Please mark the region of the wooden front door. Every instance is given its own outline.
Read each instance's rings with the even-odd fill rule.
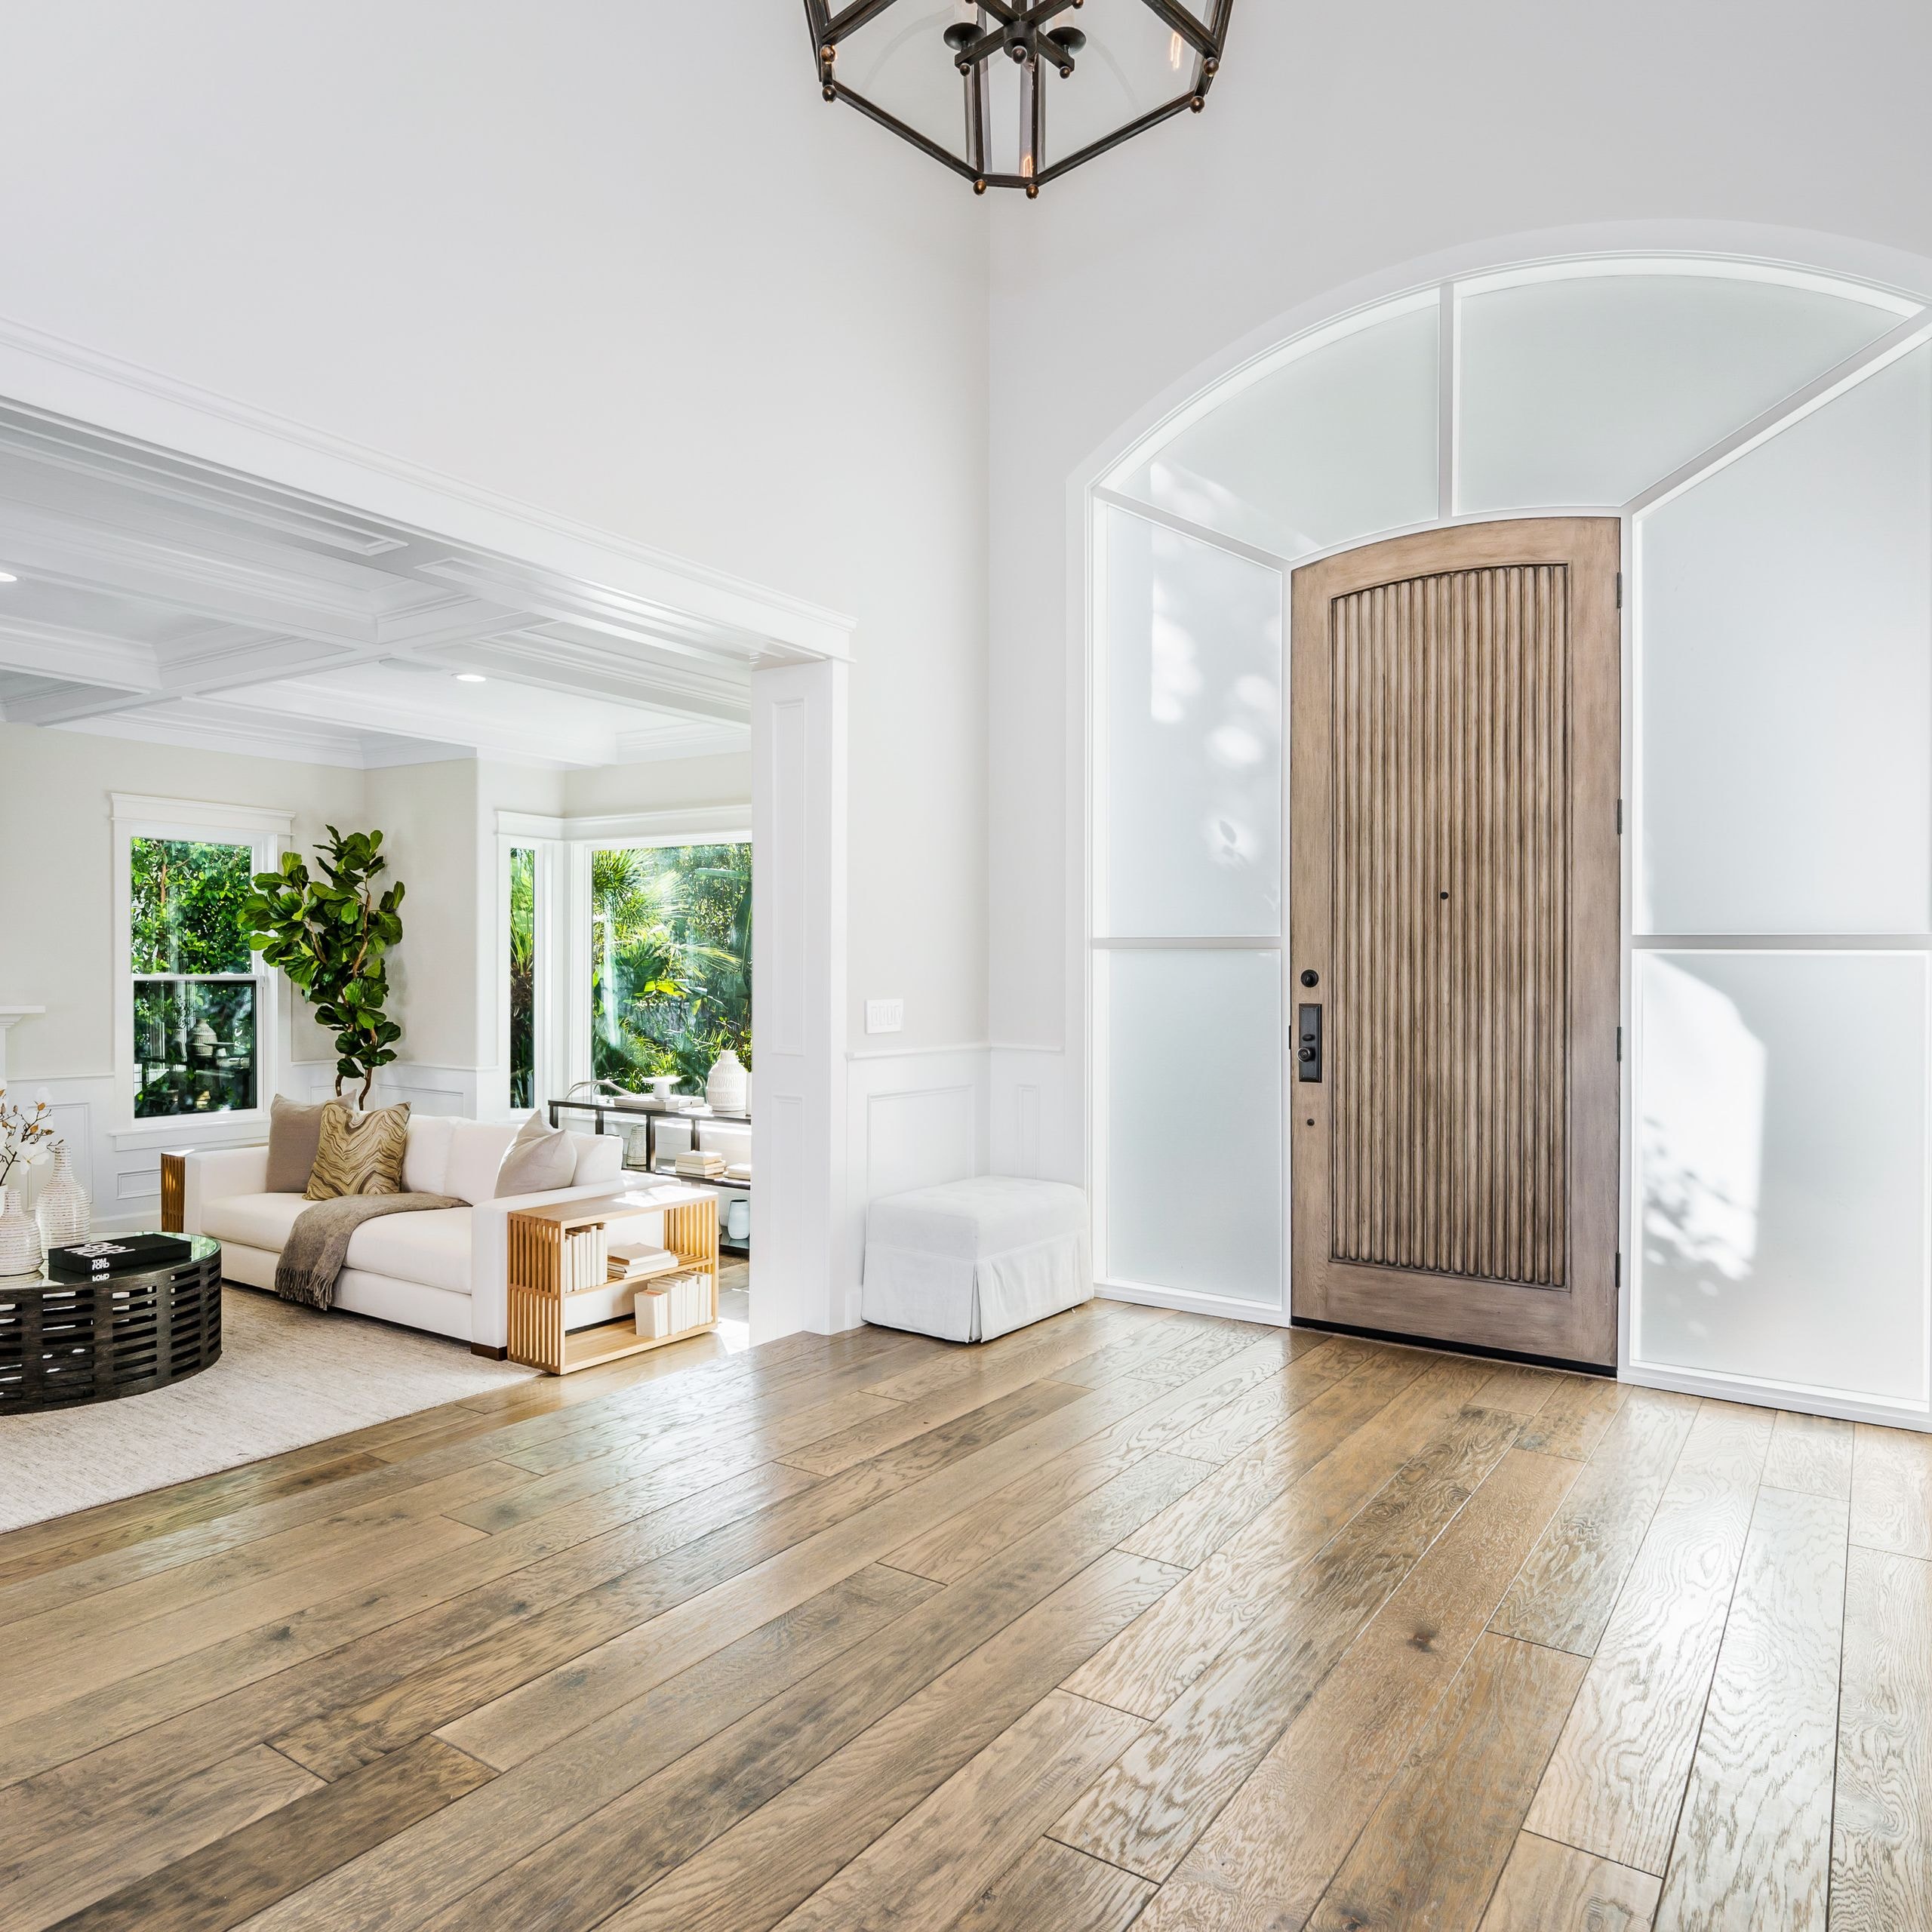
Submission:
[[[1294,572],[1291,699],[1292,756],[1291,969],[1294,1315],[1299,1318],[1596,1365],[1615,1363],[1617,1258],[1620,680],[1619,525],[1614,518],[1546,518],[1456,528],[1358,549]]]

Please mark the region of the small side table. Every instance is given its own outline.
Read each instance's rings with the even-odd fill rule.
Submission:
[[[715,1329],[718,1318],[718,1201],[714,1192],[680,1185],[512,1212],[508,1217],[507,1343],[509,1359],[561,1376]],[[595,1279],[580,1287],[565,1287],[566,1239],[649,1214],[663,1214],[665,1246],[688,1269],[702,1269],[709,1278],[706,1320],[662,1337],[640,1337],[631,1316],[571,1331],[565,1327],[566,1306],[573,1296],[608,1291],[608,1280]]]
[[[221,1251],[218,1241],[193,1235],[191,1259],[177,1267],[78,1280],[38,1275],[0,1278],[0,1416],[66,1408],[143,1393],[183,1380],[213,1364],[221,1353]]]

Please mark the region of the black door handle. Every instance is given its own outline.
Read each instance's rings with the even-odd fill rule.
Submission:
[[[1298,1008],[1297,1039],[1298,1081],[1306,1084],[1320,1083],[1323,1076],[1323,1008],[1319,1004],[1303,1004]]]

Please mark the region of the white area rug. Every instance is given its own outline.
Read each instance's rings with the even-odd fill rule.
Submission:
[[[174,1386],[63,1413],[0,1418],[0,1531],[232,1467],[358,1428],[531,1378],[537,1371],[473,1355],[465,1344],[339,1312],[328,1314],[287,1305],[265,1293],[231,1287],[223,1290],[223,1354],[214,1367]]]

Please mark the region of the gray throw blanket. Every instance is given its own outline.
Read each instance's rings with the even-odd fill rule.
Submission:
[[[347,1247],[355,1230],[368,1220],[399,1213],[445,1209],[465,1205],[460,1199],[420,1192],[343,1196],[315,1202],[297,1214],[277,1264],[274,1291],[283,1300],[324,1310],[332,1307],[336,1281],[345,1263]]]

